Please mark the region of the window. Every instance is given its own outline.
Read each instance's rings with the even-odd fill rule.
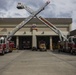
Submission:
[[[69,38],[69,42],[71,42],[71,38]]]
[[[76,38],[73,38],[73,41],[76,45]]]

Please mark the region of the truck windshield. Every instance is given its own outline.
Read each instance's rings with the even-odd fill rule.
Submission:
[[[1,37],[0,39],[0,45],[1,43]]]
[[[0,44],[3,43],[1,39],[0,41]]]
[[[0,37],[0,44],[5,43],[5,39],[1,39]]]
[[[73,38],[74,43],[76,44],[76,38]]]
[[[1,45],[1,41],[0,39],[0,43]]]

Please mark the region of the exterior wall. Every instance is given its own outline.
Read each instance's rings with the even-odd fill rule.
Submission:
[[[70,24],[69,27],[69,33],[72,29],[72,24]]]
[[[69,24],[64,24],[66,25],[62,24],[54,24],[56,27],[62,31],[66,31],[69,32],[71,28]],[[3,28],[7,28],[7,30],[8,32],[12,30],[14,29],[12,28],[14,28],[19,24],[10,24],[4,25],[6,24],[0,24],[0,32]],[[45,25],[43,24],[37,24],[37,27],[39,31],[46,31],[44,30],[49,31],[53,31]],[[22,28],[18,31],[30,31],[30,29],[32,25],[33,24],[28,24],[23,27],[25,28]]]

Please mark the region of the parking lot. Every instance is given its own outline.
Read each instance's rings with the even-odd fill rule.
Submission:
[[[36,51],[26,50],[15,50],[11,53],[6,54],[3,56],[0,55],[0,75],[76,75],[76,55],[72,55],[67,53],[61,53],[49,51],[45,52]]]

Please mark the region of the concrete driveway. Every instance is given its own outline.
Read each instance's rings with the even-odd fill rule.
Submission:
[[[36,51],[26,50],[24,51],[13,51],[13,53],[10,53],[3,56],[0,56],[0,75],[76,75],[76,55],[73,55],[65,53],[52,52],[50,51],[44,52]]]

